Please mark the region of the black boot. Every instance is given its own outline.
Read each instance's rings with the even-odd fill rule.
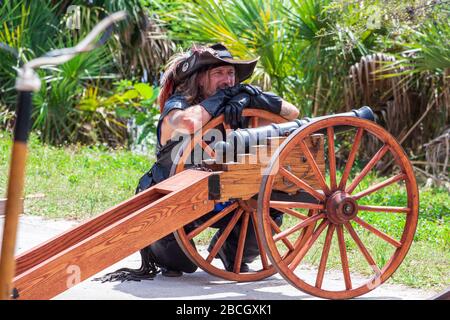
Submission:
[[[192,273],[196,271],[198,267],[189,259],[178,244],[173,234],[171,233],[165,237],[153,243],[149,246],[155,258],[156,265],[161,268],[164,276],[173,277],[180,276],[184,273]]]

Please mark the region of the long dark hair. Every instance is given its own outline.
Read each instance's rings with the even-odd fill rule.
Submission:
[[[208,50],[208,47],[195,45],[187,52],[182,52],[176,54],[170,58],[160,82],[161,88],[158,98],[158,102],[161,113],[168,98],[175,93],[179,93],[183,95],[189,104],[195,104],[201,101],[202,96],[201,89],[199,85],[199,77],[201,73],[208,70],[203,69],[195,72],[180,83],[176,83],[177,74],[176,73],[178,65],[186,60],[189,56],[197,51]]]

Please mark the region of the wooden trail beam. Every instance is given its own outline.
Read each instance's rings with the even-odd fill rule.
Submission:
[[[193,221],[210,211],[214,208],[214,201],[208,201],[208,180],[213,173],[195,170],[186,170],[148,189],[74,228],[16,257],[16,275],[13,281],[13,286],[17,291],[18,299],[50,299],[59,294],[159,239]]]

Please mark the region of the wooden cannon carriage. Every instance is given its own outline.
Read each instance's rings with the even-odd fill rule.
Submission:
[[[336,116],[310,122],[286,136],[267,138],[264,145],[250,146],[250,153],[237,154],[236,161],[218,163],[214,149],[205,138],[210,130],[224,125],[222,116],[213,120],[186,142],[180,150],[170,178],[154,186],[55,238],[17,257],[17,267],[13,285],[18,299],[48,299],[66,290],[73,285],[74,270],[77,270],[78,281],[82,281],[173,231],[185,252],[202,270],[221,278],[236,281],[258,281],[279,272],[291,284],[301,290],[320,297],[337,299],[357,297],[373,289],[388,279],[402,262],[412,242],[417,222],[418,210],[418,196],[416,183],[411,166],[404,152],[392,136],[374,122],[349,116]],[[214,257],[237,222],[241,227],[233,271],[226,271]],[[359,217],[361,212],[384,212],[387,217],[404,218],[404,229],[395,238]],[[406,191],[407,196],[402,207],[368,204],[362,200],[376,191],[393,185]],[[240,272],[247,228],[255,228],[260,254],[259,269],[248,272]],[[394,174],[381,182],[364,188],[357,186],[379,161],[386,156],[392,157],[398,166]],[[372,272],[369,279],[356,284],[352,280],[347,250],[351,246],[356,247]],[[378,263],[358,234],[355,225],[380,239],[391,251],[391,258]],[[327,258],[337,249],[343,276],[342,287],[337,290],[325,287]],[[357,161],[358,151],[367,138],[376,139],[380,148],[365,164],[364,168],[351,180],[352,168]],[[250,126],[256,127],[264,121],[283,122],[281,117],[257,109],[246,109],[243,114],[250,119]],[[228,225],[210,252],[201,249],[201,244],[210,243],[212,224],[230,215]],[[343,144],[340,134],[351,140],[351,147],[346,163],[336,163],[337,143]],[[230,204],[188,232],[182,227],[211,212],[217,203],[226,202]],[[201,147],[203,159],[200,166],[193,169],[184,169],[188,159],[195,147]],[[270,207],[284,213],[284,223],[279,227],[270,216]],[[314,245],[318,267],[314,269],[312,261],[302,266],[302,261]],[[316,272],[316,283],[308,283],[302,276],[303,271]],[[283,194],[282,200],[270,199],[274,191]],[[334,133],[344,126],[347,130],[341,134]],[[331,245],[335,233],[338,245]],[[336,174],[343,169],[339,180]]]
[[[108,34],[95,43],[98,36],[115,22],[124,18],[125,14],[118,12],[104,19],[75,47],[52,51],[45,56],[28,62],[20,70],[16,87],[19,92],[17,116],[8,189],[4,235],[0,263],[0,298],[49,299],[170,233],[175,233],[177,240],[189,258],[206,272],[221,278],[236,281],[257,281],[278,273],[296,288],[319,297],[335,299],[352,298],[366,293],[386,281],[401,264],[413,240],[418,218],[418,191],[412,168],[404,151],[393,137],[374,122],[347,115],[326,117],[314,120],[284,134],[258,139],[256,144],[246,146],[242,152],[234,151],[232,161],[224,162],[219,139],[212,139],[210,135],[213,129],[232,135],[222,116],[214,119],[185,141],[176,154],[170,177],[74,228],[18,256],[13,260],[16,230],[22,195],[32,92],[39,90],[40,81],[34,71],[38,66],[61,64],[81,52],[90,51],[106,41]],[[236,230],[240,231],[233,270],[227,271],[215,257],[229,234]],[[254,228],[260,256],[250,272],[240,271],[248,228]],[[243,114],[248,120],[248,126],[255,129],[263,124],[285,122],[283,118],[261,110],[246,109]],[[382,160],[395,161],[395,168],[391,176],[368,186],[364,179]],[[214,223],[226,218],[228,224],[210,251],[202,250],[202,245],[210,243]],[[403,222],[402,230],[380,230],[375,213],[381,213],[383,221]],[[337,266],[342,276],[341,286],[328,286],[329,270]],[[367,277],[352,278],[353,264],[359,256],[363,263]],[[387,187],[397,206],[375,196],[377,191]],[[275,210],[284,214],[283,224],[276,224],[270,214]],[[389,258],[374,256],[373,246],[386,252]],[[364,146],[370,144],[377,151],[367,156]],[[200,150],[195,169],[188,162]],[[309,283],[304,274],[314,272],[315,281]],[[185,226],[201,218],[201,222],[186,230]],[[359,173],[355,167],[364,167]],[[217,210],[219,204],[224,205],[221,210]]]

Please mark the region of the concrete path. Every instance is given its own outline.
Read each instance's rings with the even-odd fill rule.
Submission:
[[[264,299],[268,300],[311,299],[318,299],[296,289],[287,283],[280,275],[276,275],[262,281],[247,283],[237,283],[220,279],[199,270],[194,273],[178,278],[167,278],[159,275],[153,280],[147,280],[139,282],[124,282],[102,283],[91,279],[123,267],[137,268],[140,264],[140,254],[135,253],[100,273],[59,295],[55,299],[113,300],[140,299],[216,299],[255,300]],[[49,220],[33,216],[23,215],[20,220],[17,248],[18,253],[31,248],[40,243],[76,225],[78,222],[61,220]],[[427,299],[433,297],[437,292],[420,290],[398,285],[385,284],[357,299]],[[342,277],[340,272],[331,275],[330,285],[343,285]],[[314,282],[316,275],[315,271],[307,269],[300,271]],[[352,281],[356,283],[365,279],[352,274]],[[3,226],[3,217],[0,217],[0,225]]]

